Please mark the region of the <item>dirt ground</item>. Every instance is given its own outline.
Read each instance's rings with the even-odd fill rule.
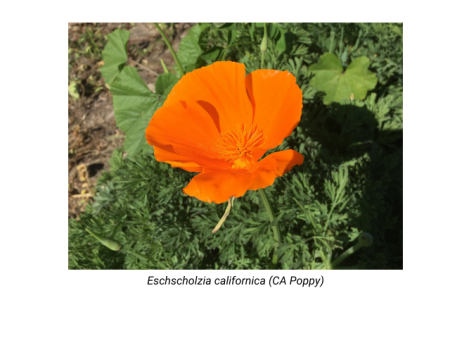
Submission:
[[[69,217],[78,217],[84,210],[88,201],[95,196],[94,185],[102,171],[109,169],[109,159],[114,149],[121,146],[124,140],[124,133],[116,127],[111,94],[105,84],[100,72],[102,61],[101,53],[107,41],[105,37],[117,28],[128,29],[131,33],[128,45],[129,64],[137,67],[138,72],[150,89],[155,91],[155,83],[158,75],[164,73],[160,60],[162,59],[170,71],[173,71],[174,61],[168,49],[157,31],[152,24],[137,23],[133,24],[111,24],[103,23],[99,24],[69,23],[68,31],[69,49],[69,84],[74,83],[76,88],[76,93],[68,96],[68,181],[69,185],[68,212]],[[180,24],[167,24],[162,27],[177,52],[181,39],[188,34],[188,30],[194,24],[182,23]]]

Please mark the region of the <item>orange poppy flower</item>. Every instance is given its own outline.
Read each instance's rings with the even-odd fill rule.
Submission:
[[[272,185],[276,177],[282,176],[294,166],[303,164],[303,156],[294,150],[287,150],[274,153],[258,161],[266,152],[282,143],[283,139],[290,135],[300,120],[302,109],[302,93],[295,80],[294,76],[287,71],[265,70],[257,70],[245,76],[245,65],[233,62],[217,62],[212,65],[195,70],[182,77],[169,94],[163,106],[156,111],[146,130],[147,143],[154,146],[155,159],[192,172],[199,172],[182,191],[205,202],[223,203],[233,196],[240,197],[248,190],[256,190]]]

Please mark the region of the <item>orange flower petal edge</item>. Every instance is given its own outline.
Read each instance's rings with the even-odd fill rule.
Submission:
[[[295,81],[295,77],[287,71],[265,70],[258,70],[245,76],[245,65],[233,62],[217,62],[212,65],[195,70],[185,75],[173,88],[162,108],[156,111],[146,130],[147,143],[154,146],[155,158],[159,161],[165,162],[188,171],[201,173],[194,177],[183,191],[187,194],[206,202],[223,203],[233,196],[240,197],[248,190],[257,190],[273,184],[276,177],[280,177],[295,166],[303,164],[303,156],[294,150],[287,150],[271,154],[259,161],[264,154],[268,150],[282,143],[283,139],[290,135],[300,121],[302,109],[302,93]]]
[[[293,166],[303,164],[303,155],[293,150],[286,150],[271,154],[262,160],[258,162],[253,170],[231,170],[219,172],[211,172],[201,173],[193,178],[188,185],[183,191],[187,194],[206,202],[222,203],[227,201],[231,196],[240,197],[244,195],[247,190],[256,190],[264,188],[273,184],[276,177],[279,177],[291,170]]]

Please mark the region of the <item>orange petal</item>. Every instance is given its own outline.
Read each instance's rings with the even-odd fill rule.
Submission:
[[[194,172],[202,172],[202,168],[199,164],[190,161],[190,157],[188,157],[171,152],[165,150],[154,145],[154,154],[157,161],[169,163],[173,167],[179,167],[187,171]]]
[[[253,124],[263,131],[265,139],[263,146],[266,149],[271,149],[282,143],[283,139],[290,135],[300,120],[302,109],[302,92],[296,83],[295,77],[287,71],[267,70],[257,70],[245,76],[246,85],[250,99],[254,109],[254,119]]]
[[[185,162],[167,161],[163,161],[169,164],[173,167],[180,168],[187,171],[192,172],[202,172],[203,170],[203,168],[197,164],[192,162]]]
[[[221,159],[220,155],[217,151],[217,143],[220,141],[221,137],[215,126],[214,122],[204,108],[195,102],[189,101],[187,102],[176,102],[171,105],[162,107],[155,113],[146,130],[146,138],[148,143],[155,146],[155,155],[158,161],[171,162],[190,162],[195,164],[196,166],[216,168],[223,170],[229,168],[231,164]]]
[[[193,167],[181,166],[182,165],[178,166],[174,165],[171,163],[169,163],[173,166],[171,167],[178,167],[186,171],[191,172],[202,172],[203,170],[203,168],[201,167],[195,167],[191,166]]]
[[[240,197],[245,194],[251,182],[252,173],[242,170],[228,170],[230,171],[201,173],[194,177],[187,186],[183,190],[183,192],[198,199],[209,203],[213,202],[218,203],[223,203],[233,196]]]
[[[169,106],[177,102],[192,100],[201,104],[213,120],[219,132],[223,131],[234,130],[236,126],[241,124],[250,125],[252,121],[252,106],[247,94],[245,83],[245,65],[233,62],[215,62],[214,64],[193,71],[183,76],[180,80],[173,88],[166,100],[163,107]]]
[[[252,181],[248,189],[251,190],[256,190],[264,188],[273,184],[276,177],[279,177],[290,171],[295,165],[301,165],[305,157],[296,151],[290,149],[270,154],[262,160],[258,162],[252,172]]]
[[[293,150],[286,150],[280,152],[274,153],[268,156],[256,164],[255,168],[251,171],[241,170],[231,170],[219,172],[214,172],[202,173],[194,177],[183,191],[187,194],[206,202],[222,203],[228,200],[231,196],[239,197],[243,196],[247,190],[255,190],[267,187],[274,183],[275,178],[281,176],[290,170],[296,165],[302,165],[304,156]]]

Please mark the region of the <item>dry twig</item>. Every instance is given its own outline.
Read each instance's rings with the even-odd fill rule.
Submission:
[[[141,68],[151,73],[156,76],[157,76],[160,75],[151,69],[147,67],[146,67],[139,63],[130,59],[129,60],[131,66],[132,66],[136,65]]]

